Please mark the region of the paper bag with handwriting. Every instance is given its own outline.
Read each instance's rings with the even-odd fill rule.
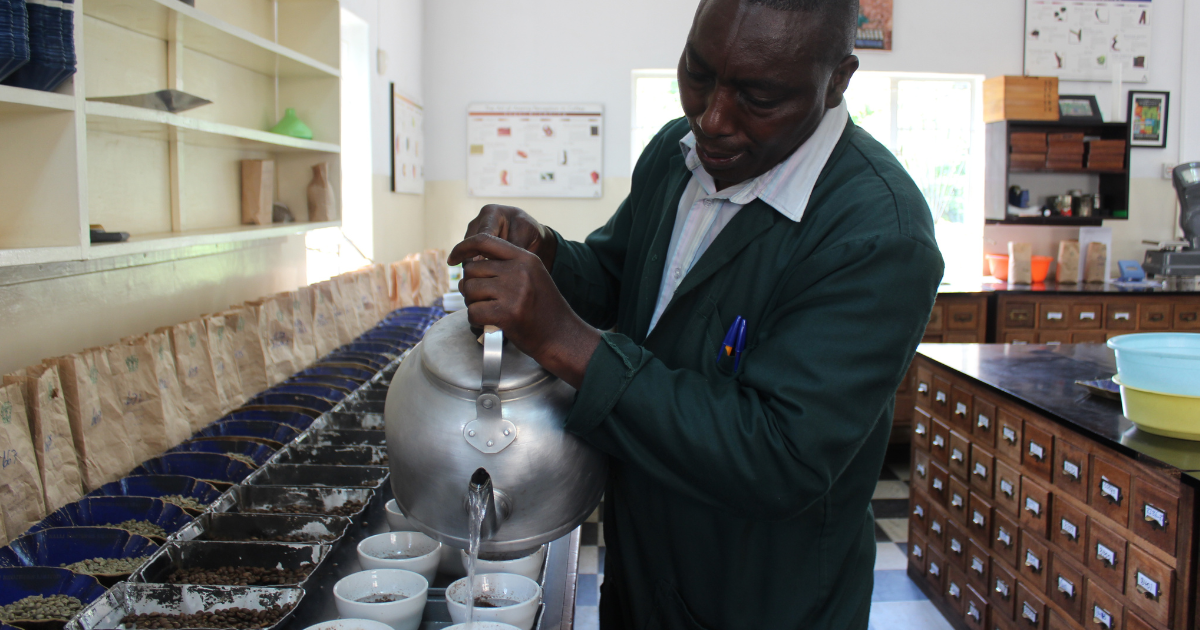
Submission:
[[[159,385],[150,344],[144,338],[108,346],[105,351],[112,377],[112,383],[120,403],[127,430],[130,434],[134,460],[139,463],[157,456],[173,446],[168,430],[163,398],[163,390]]]
[[[446,263],[446,253],[440,249],[425,250],[423,259],[434,282],[434,293],[439,297],[450,290],[449,283],[449,269]]]
[[[391,288],[388,277],[389,272],[387,266],[380,264],[376,264],[371,267],[370,273],[373,290],[379,314],[379,319],[382,320],[389,314],[392,309],[393,299],[390,292]]]
[[[392,304],[393,310],[413,305],[413,282],[410,273],[410,267],[407,261],[402,260],[390,263]]]
[[[248,399],[269,388],[266,371],[266,359],[259,336],[257,314],[244,305],[232,308],[225,312],[227,334],[232,336],[233,344],[238,372],[241,379],[243,393]]]
[[[179,380],[183,414],[188,421],[190,433],[194,433],[220,417],[224,409],[218,392],[212,357],[204,322],[197,319],[165,329],[170,335],[174,351],[175,368]]]
[[[83,493],[82,478],[73,442],[63,389],[57,366],[36,365],[23,369],[24,376],[5,377],[6,382],[20,382],[23,386],[27,418],[40,472],[44,499],[47,513],[51,513],[60,508],[81,498]]]
[[[354,273],[355,284],[362,304],[360,312],[360,322],[363,326],[363,332],[374,327],[382,317],[381,312],[383,311],[375,293],[373,280],[369,269]]]
[[[357,309],[353,297],[347,294],[344,281],[335,278],[328,282],[338,335],[339,345],[349,343],[355,339],[358,333]]]
[[[256,315],[258,332],[263,354],[268,383],[272,386],[284,381],[296,371],[294,364],[294,320],[292,312],[292,300],[284,298],[271,297],[260,301],[248,302],[247,307]]]
[[[433,304],[435,300],[442,296],[441,270],[445,269],[445,265],[439,263],[438,250],[427,250],[419,254],[421,279],[420,288],[422,304],[428,306]]]
[[[294,372],[300,371],[310,366],[317,359],[313,326],[312,289],[309,287],[301,287],[294,291],[278,293],[276,297],[291,303],[291,313],[293,321],[293,353],[292,357]]]
[[[354,273],[346,273],[333,278],[335,284],[340,290],[351,339],[346,342],[352,341],[365,331],[368,318],[364,312],[365,308],[357,281]]]
[[[117,452],[124,457],[121,476],[126,475],[143,460],[137,458],[138,450],[136,443],[140,438],[137,427],[134,423],[135,417],[124,414],[124,400],[116,384],[114,366],[110,365],[108,348],[93,348],[85,351],[93,360],[98,372],[97,390],[104,422],[113,424],[120,428],[116,430],[126,437],[126,449]]]
[[[164,414],[172,447],[188,439],[192,433],[190,422],[186,415],[181,388],[174,357],[174,349],[169,332],[161,331],[146,335],[146,339],[150,343],[155,367],[155,372],[163,392]]]
[[[221,412],[225,413],[242,404],[246,398],[237,366],[236,351],[233,337],[228,330],[225,315],[207,315],[202,317],[209,348],[218,399]]]
[[[111,408],[106,416],[101,399],[101,368],[106,366],[98,365],[96,353],[85,351],[50,360],[59,367],[74,446],[79,461],[85,491],[92,491],[104,484],[122,478],[132,467],[132,449],[123,419],[116,408]]]
[[[27,419],[23,391],[23,383],[14,382],[0,386],[0,505],[3,509],[4,530],[10,538],[16,538],[47,515],[37,459]]]

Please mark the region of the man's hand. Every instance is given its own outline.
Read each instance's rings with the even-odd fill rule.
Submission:
[[[600,340],[600,332],[582,321],[574,312],[558,290],[540,257],[497,235],[478,233],[456,245],[448,257],[449,265],[463,263],[463,277],[458,286],[468,306],[468,319],[473,326],[496,325],[520,349],[549,371],[577,389],[581,387],[588,363]],[[499,224],[508,226],[506,233],[511,236],[519,222],[509,220],[510,216],[501,211]],[[490,207],[514,211],[534,226],[539,225],[518,209],[499,206]],[[483,212],[472,227],[486,219]]]
[[[540,259],[547,270],[552,270],[558,242],[548,229],[519,208],[492,204],[483,207],[477,217],[469,223],[464,239],[480,234],[494,236],[535,254]]]

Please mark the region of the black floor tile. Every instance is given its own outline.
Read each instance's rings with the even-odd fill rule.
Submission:
[[[907,518],[908,514],[908,499],[876,499],[871,501],[872,508],[875,518]]]
[[[582,526],[580,540],[580,545],[597,545],[599,536],[599,528],[597,523],[583,523]]]

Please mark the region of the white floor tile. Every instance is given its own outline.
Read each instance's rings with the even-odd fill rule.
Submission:
[[[896,544],[891,542],[885,542],[883,543],[877,543],[877,550],[874,570],[902,570],[907,568],[907,559]],[[581,553],[580,571],[582,572],[582,548]]]
[[[902,462],[892,462],[885,465],[890,468],[893,473],[903,481],[908,482],[910,479],[910,473],[909,462],[907,459]]]
[[[892,480],[881,480],[878,481],[873,494],[872,499],[907,499],[909,496],[909,489],[908,484],[902,481]]]
[[[600,509],[598,506],[587,518],[585,522],[594,523],[598,523],[600,520]]]
[[[585,546],[580,546],[578,561],[578,573],[583,574],[592,574],[599,573],[598,560],[598,547],[587,545]]]
[[[599,523],[597,528],[598,532],[598,546],[605,546],[604,535],[604,528],[603,523]]]
[[[598,607],[592,606],[576,606],[574,626],[575,630],[599,630],[598,611]]]
[[[903,543],[907,542],[908,524],[908,520],[901,518],[897,519],[887,518],[876,519],[877,526],[884,531],[892,542],[898,542]]]
[[[874,603],[871,606],[869,630],[953,630],[953,626],[945,619],[931,602],[926,601],[918,602],[896,602]]]

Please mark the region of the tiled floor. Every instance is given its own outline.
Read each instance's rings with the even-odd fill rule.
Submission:
[[[951,626],[907,575],[908,457],[908,448],[898,448],[890,452],[873,497],[872,506],[875,513],[877,549],[871,609],[870,630],[953,630]],[[579,562],[579,579],[577,592],[575,626],[576,630],[595,630],[599,629],[598,614],[599,588],[603,580],[604,553],[603,526],[599,521],[599,508],[583,526]]]

